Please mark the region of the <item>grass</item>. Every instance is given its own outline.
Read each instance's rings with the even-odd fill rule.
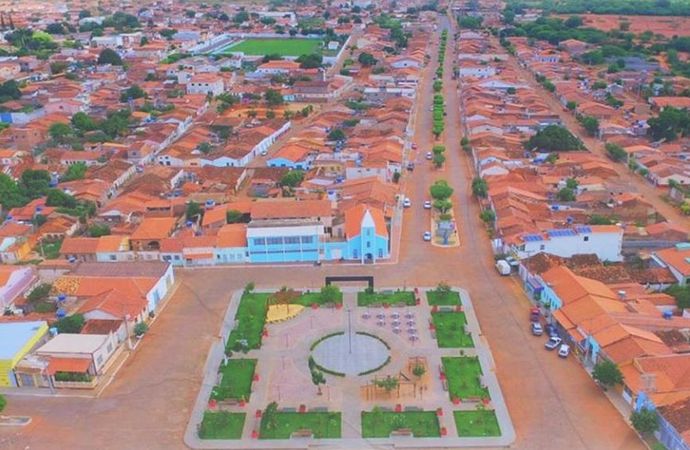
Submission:
[[[341,438],[341,412],[307,412],[303,413],[293,412],[276,412],[274,415],[274,422],[271,426],[271,419],[269,415],[265,414],[262,418],[260,426],[260,439],[289,439],[291,434],[299,430],[308,429],[313,433],[314,438],[320,439],[329,438]]]
[[[60,254],[60,250],[62,243],[62,239],[54,242],[46,242],[42,244],[39,243],[34,250],[39,254],[41,254],[41,246],[45,259],[51,260],[58,259]]]
[[[447,379],[449,395],[451,399],[456,398],[463,399],[489,397],[488,389],[482,388],[479,381],[479,377],[482,373],[481,366],[477,357],[442,357],[442,361],[443,369]]]
[[[238,400],[243,399],[248,402],[251,394],[251,386],[257,362],[257,359],[230,359],[227,364],[220,367],[219,372],[223,375],[220,385],[214,387],[210,398],[217,400],[234,399]]]
[[[409,306],[412,306],[416,304],[414,293],[411,291],[380,292],[370,293],[363,291],[357,293],[357,302],[358,306],[370,306],[376,304],[389,304],[389,305],[402,303]]]
[[[202,439],[241,439],[243,427],[245,422],[246,413],[235,413],[223,411],[217,412],[205,411],[199,430],[199,437]]]
[[[319,53],[321,49],[321,41],[316,39],[285,38],[287,39],[246,39],[234,45],[230,45],[220,52],[226,54],[233,52],[242,52],[248,55],[263,55],[276,54],[282,56],[298,56],[315,53]]]
[[[461,301],[459,293],[456,291],[450,291],[448,292],[435,290],[431,290],[426,293],[429,305],[434,306],[453,306],[460,305]]]
[[[500,436],[501,434],[498,422],[494,410],[477,410],[475,411],[454,411],[454,417],[459,437],[487,437]]]
[[[474,347],[471,335],[465,335],[466,318],[464,312],[434,312],[432,316],[433,323],[436,329],[436,335],[437,343],[439,348],[458,348],[462,347],[469,348]]]
[[[408,411],[399,413],[388,411],[361,412],[362,438],[376,438],[389,437],[392,432],[404,428],[410,429],[415,437],[440,437],[440,428],[438,418],[434,411]]]
[[[320,292],[312,292],[308,293],[304,293],[292,303],[302,305],[308,307],[313,304],[317,304],[322,305],[326,303],[322,298]],[[342,304],[343,300],[342,291],[339,297],[334,303]]]
[[[225,347],[234,350],[240,350],[240,345],[236,342],[245,338],[248,349],[256,349],[260,348],[266,318],[268,293],[249,293],[243,295],[240,301],[235,318],[237,323],[231,332]]]

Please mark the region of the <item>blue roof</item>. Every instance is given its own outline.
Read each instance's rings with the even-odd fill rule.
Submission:
[[[576,226],[575,229],[578,233],[583,234],[593,233],[592,232],[592,230],[590,226]]]
[[[42,326],[46,325],[46,321],[34,321],[30,322],[13,322],[0,324],[0,360],[7,359],[12,359],[37,332]]]
[[[523,240],[526,242],[533,242],[542,241],[543,239],[541,235],[532,234],[528,234],[523,236]]]
[[[552,230],[548,230],[547,232],[550,237],[556,237],[575,236],[576,232],[570,229],[554,229]]]

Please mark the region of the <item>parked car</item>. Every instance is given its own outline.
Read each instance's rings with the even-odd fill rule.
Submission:
[[[532,322],[536,322],[540,320],[541,313],[540,312],[539,308],[535,307],[534,307],[530,309],[530,319]]]
[[[423,233],[423,240],[427,242],[431,241],[432,240],[432,236],[431,232],[427,231]]]
[[[406,197],[403,202],[403,206],[404,208],[408,208],[411,207],[411,200],[407,197]]]
[[[433,158],[432,152],[426,152],[425,158],[428,160],[432,160]]]
[[[532,322],[531,325],[531,331],[534,336],[541,336],[543,333],[543,328],[540,323],[536,322]]]
[[[418,148],[416,144],[414,142],[412,145],[412,149],[415,150]]]
[[[495,266],[497,270],[500,275],[505,276],[510,275],[511,271],[511,268],[509,264],[504,260],[498,260]]]
[[[545,344],[545,348],[548,350],[553,350],[557,348],[562,342],[562,339],[556,336],[551,336]]]
[[[548,336],[558,336],[557,330],[555,325],[551,324],[546,324],[545,329],[546,332]]]
[[[425,201],[423,205],[424,209],[430,209],[432,208],[432,204],[431,201]]]
[[[268,152],[267,150],[262,150],[264,151],[261,151],[260,155],[263,156],[267,156]]]
[[[561,344],[561,345],[558,351],[558,356],[563,358],[567,358],[569,354],[570,350],[570,346],[566,344]]]
[[[407,170],[409,171],[413,171],[415,167],[415,164],[413,162],[409,162],[407,165]]]

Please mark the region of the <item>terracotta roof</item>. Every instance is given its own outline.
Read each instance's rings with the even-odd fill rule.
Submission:
[[[258,201],[252,204],[251,215],[251,219],[280,219],[301,218],[324,217],[330,217],[332,213],[331,204],[329,200],[306,200],[302,201],[280,200],[273,200],[271,201]]]
[[[675,247],[666,249],[655,252],[656,256],[666,264],[672,267],[684,276],[690,276],[690,248],[682,248]]]
[[[377,236],[388,237],[388,233],[383,212],[379,209],[370,207],[366,205],[361,204],[348,209],[345,213],[345,233],[348,238],[353,238],[360,235],[364,220],[369,220],[373,221]]]
[[[47,368],[47,372],[49,375],[53,375],[57,372],[65,372],[84,373],[88,372],[92,361],[88,358],[69,358],[51,357]]]
[[[116,332],[122,325],[123,321],[115,319],[112,320],[108,319],[92,319],[86,321],[80,333],[81,334],[87,334],[106,335],[112,332]]]
[[[162,239],[168,237],[176,225],[176,219],[171,217],[163,217],[159,218],[155,217],[146,217],[135,231],[131,234],[131,239],[139,240],[140,239]]]
[[[217,237],[217,244],[218,248],[228,248],[245,247],[247,246],[246,237],[246,224],[227,224],[219,229]]]

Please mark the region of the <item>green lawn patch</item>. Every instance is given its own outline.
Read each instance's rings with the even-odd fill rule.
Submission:
[[[435,411],[408,411],[399,413],[388,411],[377,411],[365,412],[361,412],[362,438],[378,438],[389,437],[392,432],[401,429],[410,429],[415,437],[440,437],[440,428],[438,418]]]
[[[242,52],[247,55],[262,55],[277,54],[281,56],[292,56],[296,57],[316,53],[320,53],[322,41],[317,39],[285,38],[287,39],[247,39],[223,49],[220,53]]]
[[[235,318],[236,325],[231,332],[225,347],[238,352],[242,349],[241,340],[246,340],[248,349],[260,349],[267,310],[267,301],[270,293],[249,293],[242,296]]]
[[[489,394],[488,389],[482,388],[478,377],[483,374],[479,361],[477,357],[442,357],[442,362],[443,368],[447,381],[450,398],[467,399],[488,398]]]
[[[326,303],[321,296],[320,292],[312,292],[308,293],[304,293],[292,303],[297,304],[307,307],[313,304],[317,304],[322,305]],[[339,297],[335,303],[342,304],[343,300],[342,291]]]
[[[494,410],[477,410],[475,411],[454,411],[454,417],[459,437],[487,437],[500,436],[501,434],[499,425]]]
[[[457,348],[464,347],[469,348],[474,347],[471,335],[465,334],[466,318],[463,312],[454,312],[438,312],[432,313],[432,317],[433,323],[436,329],[436,335],[437,343],[439,348]]]
[[[434,306],[455,306],[461,304],[460,294],[456,291],[451,291],[447,292],[443,291],[431,290],[426,293],[429,305]]]
[[[51,260],[59,258],[60,250],[62,243],[62,239],[54,242],[44,242],[43,244],[39,243],[34,250],[39,254],[42,253],[45,258]]]
[[[199,437],[202,439],[241,439],[243,427],[245,422],[246,413],[235,413],[223,411],[219,412],[205,411],[199,430]]]
[[[248,401],[251,394],[251,386],[257,362],[257,359],[229,359],[227,365],[221,365],[219,372],[223,375],[219,385],[214,387],[212,391],[211,398],[216,400],[235,399]]]
[[[307,412],[303,413],[293,412],[276,412],[272,414],[263,414],[260,426],[260,439],[288,439],[293,432],[308,429],[313,433],[314,438],[320,439],[341,437],[341,412]]]
[[[403,304],[411,306],[416,304],[414,293],[411,291],[378,292],[370,293],[363,291],[357,293],[357,302],[358,306],[370,306],[376,304],[387,304],[391,305],[396,304]]]

